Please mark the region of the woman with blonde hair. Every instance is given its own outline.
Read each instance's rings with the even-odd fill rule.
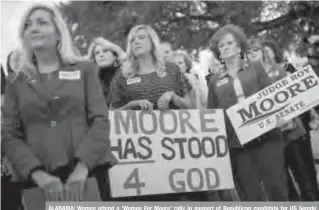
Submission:
[[[6,90],[2,126],[2,146],[4,154],[8,157],[22,182],[30,187],[37,186],[43,190],[46,200],[57,201],[65,200],[70,201],[76,201],[83,200],[84,184],[89,174],[102,165],[112,165],[117,161],[110,151],[110,143],[108,139],[109,129],[109,124],[106,106],[104,102],[102,90],[96,73],[97,69],[93,63],[85,61],[82,57],[75,54],[69,32],[60,12],[55,7],[43,4],[33,4],[26,12],[22,19],[19,34],[22,45],[22,57],[20,70],[9,78],[8,86]]]
[[[89,48],[88,53],[88,58],[94,62],[100,68],[98,73],[101,83],[107,106],[109,106],[110,98],[110,84],[115,74],[119,72],[122,64],[123,59],[125,58],[125,54],[123,50],[117,45],[113,43],[102,37],[99,37],[94,39]]]
[[[171,59],[176,64],[177,64],[184,75],[185,75],[192,87],[192,91],[190,94],[193,104],[193,108],[202,109],[202,108],[206,108],[207,92],[207,86],[205,82],[201,77],[201,75],[195,72],[192,72],[193,64],[192,66],[192,61],[190,57],[186,51],[178,50],[172,54]]]
[[[191,87],[187,82],[185,76],[182,74],[177,65],[169,62],[164,62],[160,47],[159,48],[160,42],[157,33],[149,25],[137,25],[131,29],[128,38],[127,45],[126,60],[123,65],[121,74],[116,75],[112,83],[111,100],[111,105],[116,109],[125,109],[123,110],[138,109],[147,110],[158,109],[162,110],[171,109],[190,108],[192,105],[188,94]]]
[[[192,106],[189,95],[191,88],[184,75],[180,70],[178,66],[170,62],[164,62],[161,51],[159,46],[160,42],[157,34],[154,29],[147,25],[137,25],[131,29],[128,37],[127,44],[126,60],[123,64],[121,73],[116,75],[111,86],[111,106],[116,109],[123,110],[150,110],[186,109]],[[128,198],[128,200],[149,201],[175,201],[181,198],[177,195],[170,195],[164,194],[160,195],[138,197]]]

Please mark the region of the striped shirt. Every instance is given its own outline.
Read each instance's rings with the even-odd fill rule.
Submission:
[[[111,94],[110,98],[112,107],[117,108],[121,107],[131,101],[136,100],[140,100],[145,99],[150,101],[153,105],[153,109],[157,109],[157,101],[165,92],[169,91],[173,91],[182,98],[191,90],[191,86],[184,75],[180,70],[178,66],[172,63],[166,63],[165,66],[167,73],[165,77],[159,77],[155,71],[151,73],[143,75],[136,75],[132,78],[126,78],[121,74],[117,74],[114,78],[111,85]],[[170,103],[169,108],[172,109],[179,109],[172,103]]]

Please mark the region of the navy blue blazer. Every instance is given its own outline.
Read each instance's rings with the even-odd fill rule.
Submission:
[[[9,77],[5,94],[3,115],[2,120],[2,148],[4,153],[12,163],[15,171],[22,180],[27,180],[31,172],[36,168],[43,166],[48,171],[52,171],[61,166],[65,166],[76,159],[83,161],[91,170],[98,165],[108,163],[112,165],[116,163],[116,159],[112,154],[110,150],[109,132],[110,128],[108,117],[108,111],[104,99],[100,82],[97,73],[97,67],[91,62],[85,62],[74,64],[63,64],[60,69],[52,74],[53,84],[50,91],[42,82],[38,74],[28,76],[23,73],[14,74]]]

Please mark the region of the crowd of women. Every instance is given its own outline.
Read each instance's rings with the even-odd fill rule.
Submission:
[[[2,115],[2,153],[11,163],[20,184],[20,190],[35,187],[41,187],[47,200],[81,200],[85,181],[89,177],[96,177],[102,200],[132,200],[136,201],[197,200],[216,201],[220,200],[257,201],[319,200],[318,184],[316,179],[315,162],[312,154],[309,133],[311,129],[318,129],[318,119],[308,112],[288,122],[279,122],[276,128],[245,145],[241,145],[228,118],[225,113],[227,134],[235,185],[234,190],[226,190],[145,196],[117,199],[111,198],[107,171],[118,162],[110,151],[108,109],[132,110],[205,109],[226,109],[291,73],[298,70],[282,59],[282,55],[276,43],[255,37],[248,40],[241,27],[234,25],[225,25],[214,34],[208,46],[221,64],[205,78],[192,69],[192,60],[186,51],[173,51],[169,43],[161,42],[155,30],[150,25],[137,25],[131,29],[127,38],[126,53],[118,46],[105,38],[99,37],[93,40],[86,56],[82,56],[75,48],[66,25],[59,11],[53,7],[35,3],[23,16],[19,30],[19,36],[22,48],[11,54],[8,63],[9,76],[7,78]],[[9,185],[2,185],[2,196],[10,196]],[[22,194],[17,193],[17,205]],[[314,64],[314,70],[319,66]]]

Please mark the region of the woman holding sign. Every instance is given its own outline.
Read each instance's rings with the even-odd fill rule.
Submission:
[[[242,196],[241,200],[254,201],[266,200],[277,201],[283,201],[288,200],[286,184],[286,176],[283,153],[284,143],[278,129],[273,130],[244,145],[241,144],[228,117],[226,115],[226,126],[234,177]],[[214,35],[211,40],[211,48],[215,54],[225,66],[224,71],[219,73],[210,80],[208,99],[208,108],[216,109],[218,108],[227,109],[233,105],[242,101],[247,97],[256,93],[269,85],[270,81],[267,75],[260,64],[257,63],[249,65],[245,64],[243,59],[247,48],[247,39],[245,34],[241,28],[230,24],[219,29]]]
[[[126,55],[127,59],[123,65],[121,74],[116,75],[113,81],[111,95],[112,101],[111,105],[117,109],[129,110],[136,109],[148,110],[157,109],[164,110],[169,109],[190,108],[192,105],[189,94],[191,87],[184,75],[175,64],[168,62],[164,62],[159,45],[160,44],[159,39],[155,31],[150,26],[144,25],[139,25],[132,28],[128,36],[127,51]]]
[[[316,182],[311,182],[311,179],[308,167],[312,167],[314,171],[313,157],[310,149],[305,154],[301,149],[307,148],[307,138],[306,131],[300,118],[297,117],[281,126],[281,130],[286,144],[284,152],[287,166],[287,170],[291,170],[292,173],[298,184],[301,194],[302,200],[311,201],[318,200],[318,186]],[[252,62],[261,62],[268,75],[273,83],[287,76],[289,71],[286,69],[290,68],[294,68],[290,63],[280,63],[279,56],[276,56],[278,50],[272,46],[276,46],[270,41],[263,42],[257,38],[248,40],[248,46],[247,57]],[[290,194],[292,194],[294,190],[293,184],[290,180]]]
[[[110,144],[108,140],[109,124],[106,106],[104,100],[95,65],[76,55],[73,49],[71,38],[66,25],[60,13],[56,8],[43,4],[34,4],[26,12],[22,19],[19,31],[19,37],[23,45],[21,67],[18,72],[13,74],[9,80],[5,98],[2,127],[2,147],[4,153],[12,163],[21,181],[29,187],[41,187],[47,200],[56,201],[76,201],[83,200],[84,184],[90,173],[97,167],[103,165],[111,165],[115,163],[115,158],[110,151]]]
[[[112,83],[111,96],[111,106],[116,109],[125,110],[149,110],[185,109],[193,107],[189,95],[191,87],[182,71],[175,64],[168,62],[164,62],[160,48],[160,44],[158,36],[154,30],[149,25],[138,25],[131,29],[128,37],[127,48],[127,58],[122,67],[122,72],[116,75]],[[178,194],[173,194],[165,195],[158,195],[128,198],[125,200],[146,201],[176,201],[185,198]],[[200,198],[195,198],[193,196],[197,197],[197,195],[201,196],[201,193],[196,193],[192,194],[187,194],[187,198],[201,200]],[[158,182],[155,177],[154,182]]]

